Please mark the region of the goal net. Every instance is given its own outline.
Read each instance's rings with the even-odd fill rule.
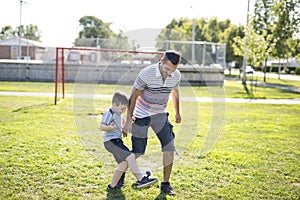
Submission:
[[[164,52],[149,50],[126,50],[104,49],[88,47],[90,48],[56,48],[56,59],[55,82],[55,97],[54,104],[56,105],[58,101],[65,97],[65,82],[88,83],[98,84],[101,83],[108,84],[106,83],[132,84],[136,76],[142,68],[159,60],[163,53]]]

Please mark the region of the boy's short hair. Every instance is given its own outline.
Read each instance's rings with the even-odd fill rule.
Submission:
[[[114,102],[117,106],[122,105],[126,105],[126,107],[129,103],[129,101],[126,95],[122,93],[118,92],[117,92],[113,95],[112,102],[113,104]]]
[[[169,50],[165,52],[164,55],[164,60],[165,64],[168,60],[174,65],[178,65],[181,59],[181,54],[178,52],[173,50]]]

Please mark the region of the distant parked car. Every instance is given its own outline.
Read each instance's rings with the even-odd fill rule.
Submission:
[[[132,64],[136,65],[140,65],[142,62],[139,60],[134,60],[133,59]]]
[[[150,65],[151,63],[152,62],[148,60],[144,60],[143,63],[145,65]]]
[[[246,66],[245,72],[249,74],[254,74],[255,72],[255,70],[250,66]]]

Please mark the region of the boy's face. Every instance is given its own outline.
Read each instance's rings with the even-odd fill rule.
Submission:
[[[126,105],[121,105],[123,104],[117,105],[114,103],[112,105],[114,111],[119,115],[120,115],[126,111],[127,107]]]

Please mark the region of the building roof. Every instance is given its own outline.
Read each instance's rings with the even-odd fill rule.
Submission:
[[[33,46],[46,48],[47,47],[40,42],[31,40],[25,38],[21,38],[21,46]],[[19,42],[20,42],[19,38],[12,38],[8,39],[0,40],[0,46],[19,46]]]

